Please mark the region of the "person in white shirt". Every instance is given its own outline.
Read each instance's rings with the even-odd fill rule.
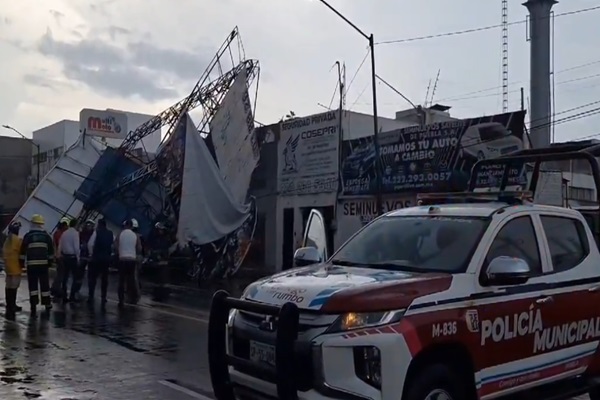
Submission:
[[[78,220],[74,219],[69,222],[69,227],[60,237],[58,252],[62,258],[63,262],[64,272],[62,284],[63,300],[63,304],[75,298],[76,281],[75,283],[78,267],[80,254],[80,238],[78,230],[76,228]],[[68,296],[68,282],[70,275],[72,278],[70,296]]]
[[[138,253],[141,254],[141,243],[138,235],[132,230],[133,226],[132,221],[129,220],[125,222],[123,231],[118,236],[115,242],[115,247],[119,262],[119,282],[118,289],[119,307],[124,307],[125,288],[129,292],[136,290],[136,281],[135,277]]]

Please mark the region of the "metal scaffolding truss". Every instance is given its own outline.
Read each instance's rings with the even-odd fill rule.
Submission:
[[[118,150],[119,154],[135,161],[142,166],[137,171],[120,179],[118,166],[114,165],[105,171],[101,180],[95,184],[91,194],[80,216],[80,220],[98,216],[101,209],[112,199],[117,199],[127,204],[136,204],[135,208],[152,221],[157,218],[156,207],[146,203],[142,195],[147,185],[152,181],[157,183],[160,199],[163,205],[163,214],[169,209],[168,213],[173,215],[174,201],[178,196],[172,189],[181,185],[170,185],[171,189],[165,187],[159,178],[165,174],[163,170],[164,158],[169,156],[169,152],[165,151],[179,124],[180,119],[192,110],[201,107],[203,115],[197,129],[204,134],[209,134],[209,124],[227,92],[239,74],[245,69],[247,74],[247,88],[259,77],[260,70],[258,60],[247,60],[237,26],[227,37],[188,96],[129,133]],[[160,129],[168,125],[168,130],[161,143],[158,156],[150,161],[144,161],[133,153],[137,143],[145,137]]]
[[[190,97],[194,96],[192,104],[201,104],[203,109],[203,118],[197,127],[200,133],[209,134],[209,124],[220,105],[224,97],[237,76],[246,68],[248,83],[249,86],[259,74],[259,65],[257,60],[246,60],[237,67],[221,76],[215,81],[211,82],[196,93],[192,93]],[[157,159],[154,159],[139,170],[121,179],[113,191],[121,190],[127,186],[147,177],[155,175],[160,170],[157,166]],[[163,143],[170,138],[177,127],[178,120],[171,125]],[[185,112],[179,115],[184,116]]]

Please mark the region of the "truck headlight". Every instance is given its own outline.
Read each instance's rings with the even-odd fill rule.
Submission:
[[[403,310],[398,310],[382,312],[368,313],[356,313],[352,312],[343,314],[329,327],[326,333],[332,333],[341,332],[389,324],[397,322],[402,318],[406,310],[402,309]]]

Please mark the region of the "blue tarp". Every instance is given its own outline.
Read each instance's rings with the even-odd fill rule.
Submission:
[[[150,231],[153,221],[148,218],[148,214],[157,216],[161,211],[162,205],[158,183],[151,181],[142,186],[136,182],[115,195],[103,204],[98,210],[107,220],[116,225],[120,226],[125,219],[134,218],[138,220],[141,234],[145,235]],[[109,147],[104,152],[88,176],[75,193],[76,198],[85,203],[90,201],[91,196],[97,193],[107,193],[114,189],[119,181],[124,177],[138,170],[141,166],[133,161],[119,154],[117,150]],[[144,211],[149,206],[150,210]]]

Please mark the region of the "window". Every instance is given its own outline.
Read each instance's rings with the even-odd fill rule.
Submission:
[[[527,262],[533,275],[538,275],[542,274],[542,268],[540,258],[539,249],[531,217],[525,216],[516,218],[510,221],[502,228],[493,241],[485,260],[486,267],[495,257],[504,256],[519,258]]]
[[[507,131],[505,127],[500,124],[481,127],[479,129],[480,136],[482,141],[485,142],[491,141],[503,138],[509,136],[509,132]]]
[[[332,257],[337,261],[381,268],[382,264],[387,264],[390,268],[398,270],[461,272],[466,271],[472,255],[489,222],[484,218],[464,217],[447,217],[431,216],[405,217],[391,216],[381,218],[364,227]]]
[[[313,213],[309,220],[307,228],[306,238],[304,246],[316,248],[320,252],[322,261],[325,261],[327,257],[327,240],[325,234],[325,227],[324,223],[319,215]]]
[[[572,187],[568,187],[568,199],[587,201],[595,201],[594,193],[594,189],[576,187],[570,186]]]
[[[576,266],[589,254],[589,245],[583,224],[578,220],[562,217],[546,216],[542,216],[541,219],[543,227],[548,243],[554,271],[558,272],[567,270]]]

